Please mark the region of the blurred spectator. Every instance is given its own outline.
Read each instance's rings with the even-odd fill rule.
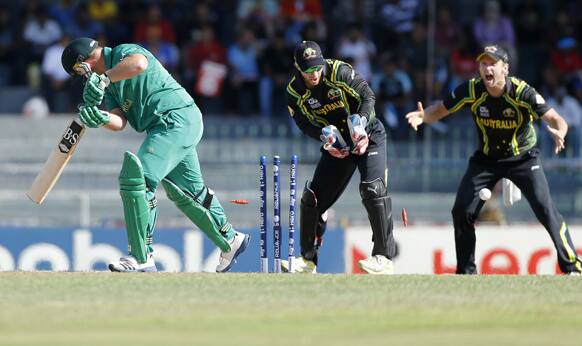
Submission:
[[[515,46],[515,37],[513,25],[510,19],[505,16],[501,15],[500,3],[495,0],[488,0],[484,5],[483,12],[481,16],[474,22],[473,31],[474,36],[478,43],[483,47],[490,44],[497,44],[506,49],[510,57],[513,66],[517,66],[517,54]]]
[[[47,4],[48,11],[50,16],[58,21],[61,27],[61,28],[65,29],[74,23],[78,5],[79,1],[77,0],[59,0],[57,1],[52,1]]]
[[[547,30],[548,41],[552,44],[558,41],[562,38],[567,37],[576,37],[579,35],[579,31],[577,29],[576,18],[580,18],[580,12],[576,12],[570,13],[567,7],[561,7],[558,11],[554,16],[551,24],[550,25],[551,30]]]
[[[219,40],[217,40],[215,36],[215,31],[211,25],[206,24],[201,27],[198,35],[198,39],[192,44],[185,48],[185,70],[184,74],[187,81],[191,81],[193,83],[186,82],[187,85],[193,85],[194,80],[196,80],[202,64],[205,61],[209,61],[221,64],[226,64],[226,50]]]
[[[200,40],[201,31],[204,26],[211,26],[214,31],[214,36],[218,36],[216,34],[217,24],[216,26],[217,19],[216,15],[211,10],[209,6],[204,2],[195,3],[190,10],[177,25],[177,37],[178,43],[184,45],[194,43]]]
[[[409,34],[412,32],[415,22],[419,18],[420,10],[420,0],[389,0],[381,2],[382,4],[378,10],[381,26],[372,31],[376,34],[374,40],[379,46],[380,51],[384,51],[398,45],[407,39]]]
[[[131,34],[133,39],[134,29],[139,19],[140,20],[145,16],[145,12],[144,5],[142,0],[124,0],[120,2],[119,1],[118,6],[119,20],[123,25],[132,30]]]
[[[48,46],[59,40],[62,35],[61,28],[57,21],[49,17],[47,9],[41,2],[32,1],[27,4],[27,9],[26,18],[22,32],[23,44],[20,48],[19,56],[22,60],[17,62],[16,66],[19,71],[19,76],[26,76],[27,82],[29,87],[36,89],[40,87],[41,81],[40,64],[42,60],[44,52]],[[25,71],[22,75],[23,70]]]
[[[523,0],[515,9],[512,16],[516,31],[516,43],[519,54],[524,59],[519,59],[516,71],[519,71],[520,78],[526,80],[533,85],[538,85],[540,80],[540,67],[546,63],[547,59],[545,49],[547,48],[540,42],[546,39],[546,29],[550,23],[551,16],[546,15],[549,12],[548,5],[542,3],[537,0]]]
[[[103,22],[117,17],[118,13],[118,7],[116,1],[112,0],[88,0],[88,8],[89,14],[92,19],[96,21]]]
[[[363,35],[361,25],[357,24],[351,24],[346,33],[340,40],[340,41],[337,53],[340,59],[349,59],[353,61],[353,66],[355,70],[359,74],[367,81],[371,81],[372,75],[372,60],[376,53],[376,48],[373,42]]]
[[[237,112],[243,115],[248,115],[257,111],[257,85],[259,77],[257,58],[258,54],[257,43],[252,30],[247,29],[243,29],[240,34],[236,42],[229,47],[227,55],[228,63],[230,67],[230,85],[233,96],[232,101],[236,103],[235,108]]]
[[[435,31],[435,46],[438,59],[442,58],[447,59],[458,42],[461,38],[462,33],[461,28],[457,21],[453,20],[450,8],[446,6],[439,7],[435,26],[437,28]]]
[[[261,40],[266,41],[274,33],[273,22],[273,18],[279,13],[279,3],[275,0],[243,0],[238,1],[237,16],[247,28],[251,28],[254,32],[256,37]]]
[[[11,67],[13,64],[13,60],[15,40],[14,22],[9,10],[5,7],[1,5],[0,10],[0,87],[10,84],[12,82],[11,73]]]
[[[87,8],[89,15],[92,21],[100,23],[103,27],[103,31],[110,39],[110,44],[114,46],[131,41],[131,23],[125,23],[120,21],[120,14],[117,2],[112,0],[90,0],[88,3]],[[94,36],[86,36],[89,37],[96,37]]]
[[[543,33],[543,26],[539,24],[545,23],[542,9],[537,0],[525,0],[519,4],[514,13],[520,14],[514,17],[515,19],[516,32],[519,44],[528,43],[533,43],[538,42]]]
[[[162,37],[161,27],[157,26],[151,26],[147,28],[146,36],[146,40],[143,44],[143,47],[150,51],[174,78],[179,81],[177,73],[177,69],[179,61],[179,49],[172,43],[164,40]]]
[[[159,3],[164,18],[171,22],[175,25],[185,17],[192,6],[188,0],[161,0]]]
[[[151,27],[157,27],[161,34],[161,39],[166,42],[175,43],[176,41],[176,37],[173,25],[162,16],[161,8],[157,4],[152,4],[147,8],[147,12],[144,18],[137,20],[134,35],[134,41],[140,43],[146,42],[148,33]]]
[[[478,64],[475,58],[477,55],[479,50],[474,39],[466,37],[471,33],[466,31],[460,35],[456,46],[452,52],[450,58],[449,78],[448,85],[446,92],[451,92],[463,81],[471,79],[477,75],[478,68]]]
[[[40,4],[35,7],[30,8],[23,29],[23,38],[27,45],[31,55],[33,62],[41,62],[44,51],[47,47],[60,39],[62,35],[61,28],[57,21],[49,17],[47,9],[44,5]]]
[[[394,140],[403,140],[408,138],[409,128],[404,116],[408,110],[415,108],[411,103],[412,82],[409,75],[403,70],[399,68],[393,56],[385,55],[383,58],[383,65],[382,72],[379,77],[376,96],[380,117],[390,134],[390,138]]]
[[[550,97],[557,89],[562,83],[560,80],[560,76],[556,69],[550,65],[547,65],[542,72],[543,76],[542,84],[539,89],[541,93]]]
[[[561,79],[570,84],[574,78],[576,78],[578,73],[582,73],[582,60],[580,56],[580,52],[578,50],[576,39],[572,37],[564,37],[559,40],[556,45],[556,49],[553,49],[550,54],[550,63],[560,74]]]
[[[286,116],[288,113],[286,105],[286,91],[288,76],[294,68],[292,59],[293,53],[293,49],[286,45],[283,33],[276,33],[262,52],[259,61],[261,76],[259,86],[259,99],[261,115],[266,118],[276,116]]]
[[[279,13],[279,0],[239,0],[237,10],[237,17],[241,18],[256,17],[262,17],[271,18],[275,16]]]
[[[319,0],[281,0],[280,11],[281,16],[286,17],[291,17],[298,21],[304,22],[309,21],[313,19],[321,19],[323,15],[323,9]]]
[[[116,46],[120,44],[131,42],[132,32],[130,27],[126,24],[120,21],[118,17],[111,17],[102,22],[104,26],[104,34],[109,38],[108,40],[111,46]]]
[[[333,21],[329,22],[335,22],[339,30],[347,21],[360,22],[365,26],[369,23],[369,19],[375,17],[376,13],[376,0],[359,0],[355,1],[335,1],[330,14],[333,16]],[[367,26],[364,30],[368,30]],[[328,16],[329,12],[325,15]]]
[[[399,46],[397,57],[402,60],[405,65],[405,69],[411,74],[415,93],[425,97],[427,63],[427,44],[426,29],[424,25],[417,23],[412,30],[410,40],[403,41]]]
[[[409,33],[412,31],[415,22],[418,17],[420,1],[418,0],[387,0],[381,8],[381,14],[382,20],[398,34],[404,34]]]
[[[318,42],[318,41],[323,42],[326,38],[326,27],[323,21],[311,20],[312,21],[305,22],[302,27],[300,33],[300,38],[296,41],[293,42],[293,44],[302,40]]]
[[[215,37],[214,29],[209,25],[204,25],[201,29],[200,37],[198,41],[185,49],[185,59],[184,84],[189,92],[194,92],[194,97],[204,114],[215,114],[223,110],[220,98],[222,95],[223,83],[227,73],[226,60],[226,49]]]
[[[285,22],[285,38],[288,45],[294,45],[303,40],[321,41],[322,36],[325,36],[325,25],[323,21],[323,9],[319,0],[281,0],[280,15]],[[306,34],[318,37],[313,37],[305,38]]]
[[[86,4],[80,4],[77,11],[74,22],[68,27],[66,29],[67,34],[73,39],[84,37],[95,37],[105,31],[102,24],[98,22],[91,19],[88,9]]]
[[[70,38],[64,34],[57,43],[48,47],[44,54],[41,70],[42,74],[42,94],[47,102],[50,112],[55,113],[62,113],[74,111],[71,105],[71,98],[69,94],[70,89],[69,86],[70,75],[63,69],[61,62],[61,55],[66,45],[70,42]]]
[[[547,100],[548,105],[555,109],[566,121],[568,125],[568,132],[565,139],[565,144],[566,148],[564,154],[568,156],[580,157],[580,140],[582,125],[582,106],[575,98],[567,94],[567,91],[565,87],[559,87],[556,91],[554,96]],[[547,145],[546,151],[548,155],[552,155],[553,145],[553,139],[545,127],[544,130],[544,141]]]

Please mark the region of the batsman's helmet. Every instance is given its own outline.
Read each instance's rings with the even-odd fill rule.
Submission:
[[[70,42],[65,48],[63,52],[61,57],[61,61],[62,65],[66,72],[73,76],[77,75],[75,72],[74,67],[77,63],[81,62],[87,59],[94,50],[98,47],[98,42],[90,38],[79,38]]]

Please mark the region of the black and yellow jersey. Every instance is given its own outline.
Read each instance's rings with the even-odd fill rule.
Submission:
[[[447,97],[443,101],[444,105],[451,114],[465,107],[470,107],[479,137],[479,151],[488,156],[495,159],[501,159],[519,156],[536,145],[537,139],[533,123],[544,115],[550,108],[541,95],[524,81],[514,77],[507,77],[505,91],[501,97],[492,97],[488,92],[481,78],[474,78],[460,85]]]
[[[315,88],[306,88],[300,72],[296,70],[287,87],[287,101],[290,114],[303,133],[315,139],[320,140],[321,130],[324,126],[334,125],[339,129],[346,142],[351,144],[347,120],[348,116],[356,113],[368,119],[368,125],[366,129],[371,140],[378,141],[386,136],[382,126],[375,118],[374,106],[375,102],[375,96],[365,80],[355,72],[351,65],[339,60],[331,59],[326,59],[321,81]]]

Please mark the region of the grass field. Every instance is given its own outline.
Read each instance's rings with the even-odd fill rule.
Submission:
[[[325,275],[187,274],[181,273],[128,275],[105,273],[16,273],[0,273],[0,345],[299,345],[580,345],[582,341],[582,278],[560,276],[409,276],[377,277],[366,275]]]

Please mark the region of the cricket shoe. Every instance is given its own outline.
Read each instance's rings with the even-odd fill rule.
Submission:
[[[138,263],[136,258],[132,255],[123,256],[117,261],[109,264],[109,270],[113,272],[157,272],[157,268],[154,261],[153,254],[149,253],[147,257],[147,261],[142,264]]]
[[[580,272],[572,271],[574,272],[570,272],[566,275],[573,276],[581,276],[581,273]]]
[[[228,252],[221,252],[220,256],[219,263],[216,268],[216,272],[227,272],[236,261],[236,258],[246,249],[248,245],[250,240],[250,236],[243,233],[235,232],[234,237],[228,241],[230,245],[231,250]]]
[[[316,269],[316,265],[313,261],[304,259],[303,257],[295,257],[293,260],[293,268],[290,268],[289,260],[282,260],[281,262],[282,272],[298,273],[313,274],[317,273]]]
[[[376,255],[359,261],[358,264],[359,268],[366,272],[370,274],[390,275],[394,274],[394,269],[392,261],[386,257],[382,255]]]

